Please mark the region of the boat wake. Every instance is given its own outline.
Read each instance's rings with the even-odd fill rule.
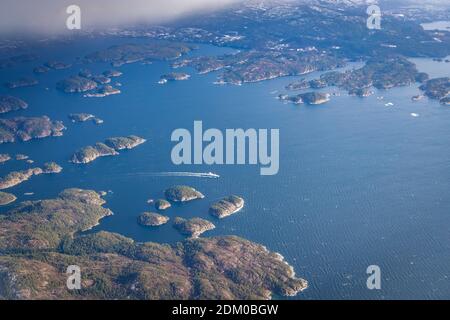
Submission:
[[[187,172],[143,172],[139,173],[135,173],[135,175],[145,176],[166,177],[188,177],[205,178],[209,178],[213,179],[220,178],[220,175],[210,172],[205,173]]]

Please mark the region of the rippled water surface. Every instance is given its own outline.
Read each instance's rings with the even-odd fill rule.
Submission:
[[[303,299],[332,298],[450,298],[450,282],[450,109],[427,99],[412,103],[411,97],[420,93],[416,86],[380,91],[368,98],[349,97],[343,92],[323,106],[296,106],[282,103],[275,98],[285,85],[298,78],[285,78],[241,86],[213,86],[216,74],[198,75],[191,69],[183,69],[193,75],[191,79],[162,86],[157,84],[160,75],[170,71],[168,62],[159,62],[151,65],[131,64],[119,68],[125,74],[120,78],[122,94],[103,98],[89,98],[61,93],[55,89],[55,82],[86,67],[98,73],[110,68],[107,64],[77,65],[67,70],[53,71],[38,77],[40,83],[37,87],[8,90],[2,86],[0,92],[14,94],[29,102],[29,109],[8,115],[46,115],[63,121],[68,128],[64,136],[0,146],[0,153],[26,153],[39,165],[52,159],[65,167],[61,174],[38,176],[9,190],[22,200],[52,197],[68,186],[112,191],[106,197],[107,205],[116,214],[103,220],[95,229],[117,232],[141,241],[175,242],[183,239],[169,224],[155,229],[146,229],[136,224],[136,217],[143,211],[152,209],[146,199],[162,197],[163,189],[175,184],[190,184],[205,194],[205,199],[169,209],[166,215],[209,218],[208,207],[214,201],[231,193],[245,197],[246,205],[242,211],[216,223],[217,228],[203,236],[235,234],[263,244],[280,253],[295,267],[296,273],[310,281],[310,288],[296,298]],[[202,120],[205,128],[280,128],[280,173],[275,176],[260,176],[258,166],[173,166],[170,159],[171,144],[170,135],[175,128],[192,128],[194,120]],[[136,134],[148,139],[147,143],[116,157],[101,158],[88,165],[72,165],[67,160],[76,149],[112,136]],[[96,49],[121,42],[117,40],[97,40],[81,44],[57,45],[40,51],[40,61],[0,71],[1,82],[24,75],[30,75],[33,67],[52,58],[69,62]],[[366,288],[366,268],[374,263],[382,269],[382,290],[372,292]],[[450,75],[450,64],[416,59],[420,69],[435,76]],[[97,126],[90,122],[71,124],[66,115],[74,112],[89,112],[105,120],[104,124]],[[219,173],[219,179],[154,175],[172,171]],[[0,167],[1,174],[27,166],[24,162],[10,161]],[[218,54],[230,50],[221,48],[201,47],[195,54]],[[388,102],[394,103],[392,107],[384,106]],[[23,194],[34,191],[30,197]]]

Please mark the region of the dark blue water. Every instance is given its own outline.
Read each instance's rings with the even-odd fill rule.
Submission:
[[[286,78],[241,86],[213,86],[216,74],[198,75],[191,69],[182,69],[192,74],[192,79],[161,86],[156,83],[161,75],[170,71],[168,62],[149,65],[134,64],[122,66],[123,76],[116,80],[122,83],[122,94],[103,98],[89,98],[61,93],[54,88],[57,81],[86,67],[98,73],[110,68],[108,64],[75,65],[70,69],[50,72],[37,78],[41,81],[37,87],[9,90],[1,87],[0,92],[14,94],[29,102],[29,109],[7,115],[46,115],[64,122],[68,128],[64,136],[0,146],[0,153],[25,153],[39,165],[52,159],[65,167],[60,175],[41,175],[9,190],[18,196],[19,201],[55,197],[63,188],[74,187],[113,191],[106,196],[107,206],[114,211],[114,216],[103,219],[96,229],[117,232],[140,241],[173,242],[184,239],[170,225],[149,229],[138,226],[135,218],[143,211],[153,210],[146,199],[163,197],[163,189],[175,184],[190,184],[207,195],[205,199],[174,207],[164,212],[171,217],[201,217],[213,220],[217,228],[203,236],[235,234],[266,245],[269,249],[279,252],[295,267],[296,273],[309,281],[310,286],[298,299],[450,298],[449,266],[450,262],[450,109],[428,99],[413,103],[410,98],[420,92],[416,86],[383,91],[364,99],[342,95],[322,106],[296,106],[278,102],[275,92],[297,78]],[[260,176],[258,166],[173,166],[170,157],[172,131],[177,128],[192,128],[194,120],[202,120],[205,128],[280,128],[280,170],[277,176]],[[59,45],[39,50],[40,61],[0,71],[0,82],[30,74],[33,67],[52,58],[69,62],[94,50],[129,40],[97,40]],[[116,157],[101,158],[88,165],[75,165],[67,162],[74,150],[112,136],[135,134],[148,139],[147,143]],[[245,197],[246,207],[240,212],[220,222],[207,215],[209,204],[230,193]],[[366,288],[366,268],[373,264],[380,265],[382,273],[382,290],[372,292]],[[163,171],[216,172],[221,179],[177,177],[155,177],[150,174]],[[450,74],[450,64],[415,59],[421,70],[436,76]],[[72,124],[66,117],[72,112],[89,112],[105,120],[99,127],[89,122]],[[0,174],[30,166],[22,161],[10,161],[0,167]],[[218,54],[230,51],[224,48],[202,47],[196,54]],[[395,103],[393,107],[384,107],[387,102]]]

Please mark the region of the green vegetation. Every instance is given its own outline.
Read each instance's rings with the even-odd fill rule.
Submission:
[[[169,221],[169,217],[161,215],[156,213],[149,212],[145,212],[138,216],[138,222],[140,225],[147,226],[157,226],[162,225],[168,222]]]
[[[80,236],[79,232],[95,225],[103,217],[112,213],[101,206],[105,202],[96,192],[78,189],[69,189],[62,192],[56,199],[25,202],[0,217],[0,299],[265,299],[270,297],[272,292],[285,295],[292,295],[306,288],[307,282],[295,277],[292,268],[277,254],[269,252],[265,247],[240,238],[231,236],[202,239],[192,239],[177,243],[172,246],[154,243],[139,243],[121,235],[104,231]],[[66,286],[66,268],[70,265],[79,265],[82,269],[82,290],[68,290]]]
[[[214,229],[215,225],[209,221],[204,219],[198,218],[184,219],[177,216],[174,220],[174,227],[181,233],[190,237],[195,238],[199,237],[203,233],[210,230]]]
[[[212,215],[218,218],[224,218],[233,214],[240,210],[244,205],[244,201],[245,200],[240,197],[233,195],[230,196],[225,198],[215,203],[210,207],[209,212]]]
[[[164,191],[167,200],[177,202],[184,202],[204,198],[204,195],[190,186],[179,185],[170,188]]]

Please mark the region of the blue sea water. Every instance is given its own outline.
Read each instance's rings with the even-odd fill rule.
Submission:
[[[57,81],[84,68],[100,73],[111,68],[108,64],[75,65],[71,68],[38,76],[39,86],[11,90],[1,87],[0,92],[19,96],[29,103],[30,108],[1,117],[47,115],[56,120],[63,120],[67,129],[62,136],[0,146],[0,153],[25,153],[36,162],[30,166],[22,161],[10,161],[0,166],[0,174],[54,160],[64,167],[62,174],[36,176],[20,185],[7,190],[17,195],[19,201],[55,197],[63,188],[74,187],[111,191],[106,197],[108,207],[115,213],[93,229],[117,232],[139,241],[175,242],[184,239],[170,224],[154,229],[143,228],[135,222],[141,212],[154,210],[146,201],[162,197],[164,188],[177,184],[192,185],[206,195],[205,199],[174,206],[164,213],[171,217],[202,217],[215,222],[216,228],[202,236],[236,235],[261,243],[283,255],[300,276],[308,280],[311,286],[296,299],[387,299],[450,298],[450,109],[427,99],[412,103],[411,97],[420,93],[416,85],[379,92],[368,98],[351,97],[334,88],[341,95],[320,106],[298,106],[281,103],[276,97],[287,84],[301,77],[290,77],[240,86],[219,86],[213,84],[217,74],[199,75],[189,68],[182,69],[193,75],[190,80],[158,85],[160,75],[171,71],[169,62],[157,62],[151,65],[131,64],[119,68],[124,74],[116,80],[122,83],[122,94],[103,98],[86,98],[57,91],[55,85]],[[274,176],[260,176],[258,166],[174,166],[170,159],[172,131],[177,128],[192,129],[194,120],[202,120],[205,128],[280,128],[280,172]],[[31,73],[32,68],[51,59],[73,62],[88,53],[120,42],[145,41],[141,39],[94,39],[90,41],[57,44],[36,49],[40,60],[0,71],[0,83]],[[77,165],[67,162],[76,149],[110,137],[135,134],[148,139],[147,143],[114,157],[101,158],[88,165]],[[208,207],[214,200],[234,193],[245,198],[246,208],[231,217],[218,221],[208,215]],[[420,70],[435,76],[449,76],[450,64],[435,62],[428,59],[414,59]],[[216,172],[220,179],[186,177],[159,177],[152,174],[165,171]],[[368,265],[379,265],[382,273],[382,290],[368,290],[366,286]],[[71,123],[67,116],[75,111],[92,113],[104,120],[104,124]],[[201,46],[194,54],[221,54],[231,49]],[[0,209],[5,212],[13,204]]]

